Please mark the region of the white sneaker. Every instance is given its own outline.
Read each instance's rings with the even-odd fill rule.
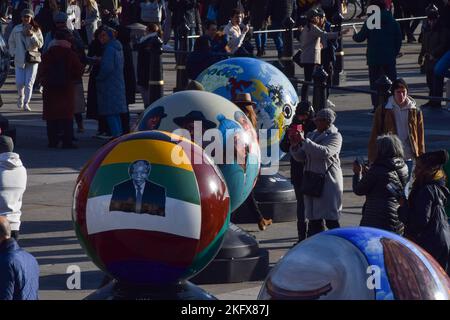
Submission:
[[[25,105],[24,108],[25,111],[32,111],[30,107],[28,106],[30,105]]]
[[[327,107],[333,109],[335,108],[335,104],[330,100],[328,98],[327,103]]]

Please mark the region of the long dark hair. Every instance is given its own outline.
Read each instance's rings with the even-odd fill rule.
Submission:
[[[449,158],[447,151],[443,150],[438,151],[425,153],[420,156],[416,161],[415,178],[412,189],[410,198],[413,198],[413,195],[422,187],[426,185],[445,178],[445,174],[443,170],[443,166],[445,165]]]
[[[30,24],[32,27],[34,31],[36,31],[40,29],[40,27],[38,23],[36,22],[34,18],[31,18],[30,20]]]

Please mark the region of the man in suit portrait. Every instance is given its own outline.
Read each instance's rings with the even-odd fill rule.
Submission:
[[[151,164],[145,160],[137,160],[132,163],[129,168],[129,176],[132,178],[114,186],[109,211],[115,211],[130,212],[138,214],[148,214],[152,215],[165,216],[165,212],[166,192],[165,188],[147,179],[151,171]]]

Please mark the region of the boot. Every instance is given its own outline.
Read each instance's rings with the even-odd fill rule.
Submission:
[[[269,219],[261,218],[259,222],[258,221],[258,226],[261,231],[263,231],[267,228],[266,227],[272,224],[272,219]]]

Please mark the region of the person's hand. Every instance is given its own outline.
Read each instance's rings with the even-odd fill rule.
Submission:
[[[354,174],[359,175],[360,175],[363,170],[363,166],[358,163],[359,162],[354,161],[353,164],[353,170]]]

